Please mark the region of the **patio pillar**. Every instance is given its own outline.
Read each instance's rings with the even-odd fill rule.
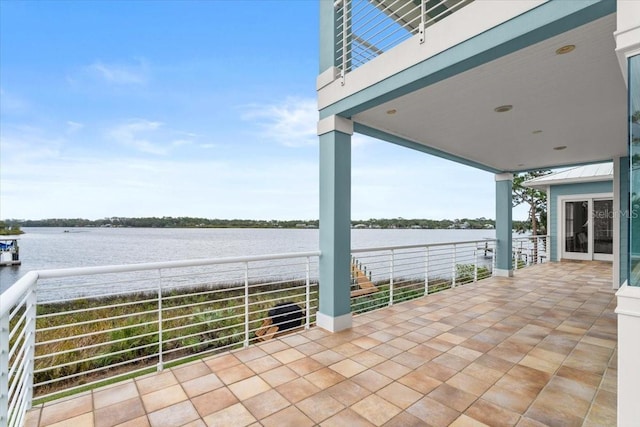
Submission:
[[[319,304],[316,320],[318,326],[329,331],[334,332],[350,328],[352,324],[350,304],[350,235],[351,231],[350,216],[351,194],[351,136],[353,132],[353,122],[338,116],[331,116],[321,120],[318,124],[318,130],[320,150],[320,210],[319,214],[320,224],[320,250],[319,273],[320,277]]]
[[[510,277],[513,275],[512,254],[512,194],[513,174],[509,173],[495,174],[496,188],[496,255],[494,275],[499,276]]]

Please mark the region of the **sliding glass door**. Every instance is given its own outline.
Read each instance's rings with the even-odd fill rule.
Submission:
[[[566,259],[587,260],[598,260],[613,261],[613,203],[612,199],[583,198],[576,200],[564,200],[562,212],[563,217],[561,222],[563,226],[562,230],[563,239],[562,258]]]

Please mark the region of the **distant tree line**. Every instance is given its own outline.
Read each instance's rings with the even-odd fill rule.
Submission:
[[[78,218],[55,218],[35,220],[20,220],[12,219],[3,221],[6,227],[109,227],[164,228],[318,228],[319,220],[261,220],[239,219],[215,219],[192,217],[165,217],[144,217],[140,218],[114,217],[93,220]],[[495,221],[491,219],[481,218],[472,219],[466,218],[450,220],[413,219],[397,218],[383,219],[353,220],[352,226],[358,228],[394,229],[409,229],[413,228],[432,229],[488,229],[495,227]],[[526,221],[514,221],[514,228],[526,228]]]

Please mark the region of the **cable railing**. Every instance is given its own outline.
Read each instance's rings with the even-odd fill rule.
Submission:
[[[33,400],[44,401],[129,377],[155,371],[192,358],[245,346],[295,329],[307,328],[314,323],[318,304],[318,252],[301,253],[207,260],[198,260],[40,271],[28,273],[1,295],[0,304],[0,426],[21,426]]]
[[[406,40],[417,35],[419,43],[425,43],[425,29],[472,2],[472,0],[337,0],[333,3],[336,11],[336,44],[335,48],[337,61],[343,77],[347,73],[366,63]]]
[[[319,252],[300,253],[80,268],[29,272],[0,296],[0,426],[21,426],[34,398],[37,403],[134,376],[161,370],[166,367],[206,355],[246,346],[297,329],[308,328],[314,324],[319,300]],[[356,249],[352,250],[351,308],[354,315],[485,279],[492,275],[497,249],[495,238],[460,242]],[[546,236],[514,238],[513,247],[514,269],[546,261]]]
[[[354,314],[365,312],[389,306],[396,303],[420,297],[454,287],[476,282],[491,276],[494,269],[496,243],[494,239],[479,240],[449,243],[373,248],[352,250],[352,264],[351,307]]]

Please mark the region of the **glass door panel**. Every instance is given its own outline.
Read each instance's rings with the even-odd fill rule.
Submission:
[[[594,200],[593,205],[593,216],[594,222],[593,226],[594,242],[594,254],[613,254],[613,200]]]
[[[586,199],[582,201],[577,201],[565,202],[565,225],[564,229],[565,235],[565,252],[578,253],[588,253],[589,247],[589,203]]]

